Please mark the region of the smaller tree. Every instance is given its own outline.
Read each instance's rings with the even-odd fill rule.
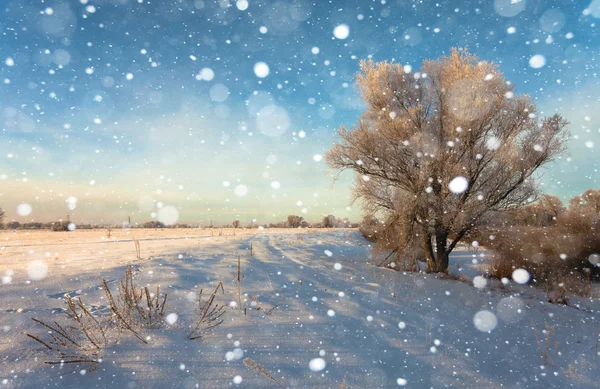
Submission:
[[[288,215],[287,220],[289,227],[293,228],[297,228],[301,226],[303,219],[304,221],[303,217],[295,215]]]
[[[70,221],[68,220],[60,220],[62,221],[55,222],[52,224],[51,229],[53,231],[70,231],[69,228]]]
[[[581,195],[573,197],[569,202],[569,206],[567,211],[560,215],[560,219],[561,224],[568,226],[571,232],[575,232],[584,233],[590,230],[600,231],[600,190],[590,189]]]
[[[580,196],[576,196],[571,199],[569,203],[569,210],[577,212],[583,215],[595,215],[600,214],[600,190],[593,189],[589,189]]]
[[[359,231],[368,241],[374,242],[378,240],[378,236],[381,235],[381,232],[384,228],[382,223],[373,215],[366,214],[359,225]]]
[[[562,202],[558,197],[546,194],[544,194],[539,200],[537,205],[538,211],[538,217],[540,220],[540,225],[544,226],[551,225],[555,224],[557,217],[566,211],[566,209]]]
[[[516,208],[511,212],[514,220],[517,225],[533,226],[542,227],[554,225],[559,216],[566,211],[566,209],[559,198],[555,196],[544,194],[540,198],[536,203],[526,205]]]
[[[20,222],[16,221],[12,221],[7,223],[6,223],[5,227],[8,229],[12,230],[19,229],[21,226]]]
[[[164,223],[154,220],[153,221],[149,221],[144,223],[142,226],[142,228],[161,228],[161,229],[165,226]]]
[[[232,222],[233,228],[239,228],[240,224],[240,221],[236,219],[237,220],[235,220]]]
[[[334,228],[336,225],[336,218],[335,216],[330,214],[330,215],[325,216],[322,221],[323,227],[326,228]]]
[[[1,208],[0,209],[0,228],[2,227],[5,215],[5,211]]]

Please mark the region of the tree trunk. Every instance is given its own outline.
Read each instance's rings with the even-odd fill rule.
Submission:
[[[449,264],[449,256],[447,250],[447,245],[448,233],[444,228],[440,227],[441,228],[436,228],[436,266],[437,264],[436,272],[447,272]]]
[[[423,247],[427,263],[427,267],[426,272],[435,272],[437,267],[436,262],[435,253],[433,252],[433,248],[431,240],[432,236],[427,231],[423,231]]]
[[[449,254],[444,251],[436,254],[436,266],[437,264],[436,272],[442,273],[446,273],[448,272],[449,262]]]

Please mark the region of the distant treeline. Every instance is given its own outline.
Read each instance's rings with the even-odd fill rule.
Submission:
[[[215,225],[211,223],[207,225],[201,224],[193,224],[179,223],[171,225],[166,225],[163,223],[155,220],[142,223],[102,224],[81,224],[68,220],[64,220],[53,222],[31,222],[23,223],[16,221],[10,221],[0,225],[0,229],[15,230],[41,230],[64,231],[70,231],[78,229],[122,228],[144,228],[151,229],[162,228],[232,228],[309,228],[357,228],[359,223],[352,223],[347,219],[338,218],[333,215],[328,215],[323,217],[322,221],[314,223],[307,222],[302,216],[293,215],[289,215],[286,221],[264,224],[251,222],[244,227],[239,220],[234,220],[231,224]]]
[[[49,222],[33,222],[21,223],[17,221],[4,222],[4,226],[0,225],[0,229],[1,228],[12,230],[17,230],[21,229],[26,230],[68,230],[70,222],[65,221]],[[100,227],[95,225],[89,224],[77,224],[76,227],[78,229],[91,229],[98,228]]]

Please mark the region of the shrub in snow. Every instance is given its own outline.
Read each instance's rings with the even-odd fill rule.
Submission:
[[[172,313],[165,317],[167,294],[161,294],[158,286],[152,294],[147,286],[139,288],[135,285],[133,268],[129,266],[126,270],[124,279],[119,280],[119,289],[114,296],[107,282],[103,278],[103,286],[109,305],[109,312],[93,311],[79,298],[74,299],[67,295],[67,309],[63,311],[67,316],[67,322],[61,324],[57,321],[47,322],[34,318],[33,321],[46,329],[44,336],[26,335],[40,344],[51,353],[51,357],[44,363],[54,365],[72,364],[83,372],[93,372],[98,366],[106,349],[120,341],[123,332],[131,334],[146,345],[150,336],[143,336],[142,332],[158,329],[165,323],[173,326],[178,320],[178,314]],[[202,289],[198,297],[198,307],[188,339],[204,338],[209,332],[223,322],[222,317],[225,313],[225,306],[215,303],[216,295],[220,287],[223,292],[223,283],[219,283],[206,302],[202,302]]]
[[[489,271],[491,277],[509,280],[516,269],[522,269],[530,275],[531,282],[539,284],[545,289],[550,302],[568,304],[570,295],[589,296],[592,292],[592,281],[600,279],[600,237],[597,232],[600,231],[600,190],[588,190],[580,196],[576,196],[569,201],[568,209],[556,196],[542,195],[538,201],[503,212],[496,212],[488,216],[485,220],[488,227],[475,229],[467,236],[468,240],[477,240],[483,246],[493,251]]]
[[[381,221],[378,220],[375,216],[371,215],[365,215],[359,225],[359,231],[368,241],[375,242],[379,239],[379,236],[384,227]]]

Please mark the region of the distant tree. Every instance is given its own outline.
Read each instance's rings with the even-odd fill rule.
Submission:
[[[366,212],[378,215],[398,233],[396,251],[400,253],[409,242],[417,241],[424,251],[428,272],[446,272],[449,265],[449,254],[466,234],[478,226],[486,212],[515,208],[537,194],[533,174],[539,167],[552,160],[565,149],[567,122],[560,115],[539,119],[533,101],[527,96],[516,96],[495,64],[480,59],[464,50],[453,49],[450,55],[424,63],[422,72],[407,73],[401,63],[363,61],[356,82],[366,107],[356,125],[349,129],[343,126],[338,131],[339,141],[327,152],[326,161],[335,171],[353,170],[356,177],[353,198],[362,202]]]
[[[293,228],[297,228],[300,227],[304,219],[303,218],[303,217],[295,215],[288,215],[287,220],[289,227]]]
[[[54,222],[51,227],[51,230],[54,231],[69,231],[69,226],[71,222],[68,220],[61,220],[63,221]]]
[[[547,211],[555,217],[566,211],[566,208],[562,202],[558,197],[546,194],[545,194],[540,197],[539,203],[541,208]]]
[[[2,227],[5,216],[5,212],[1,207],[0,209],[0,228]]]
[[[325,216],[322,220],[322,224],[324,228],[332,228],[336,227],[336,218],[335,216],[330,214],[330,215]]]
[[[142,224],[142,228],[161,228],[165,227],[164,223],[154,220],[153,221],[149,221]]]
[[[567,210],[559,198],[555,196],[544,194],[539,199],[537,202],[519,207],[511,210],[511,214],[516,225],[535,226],[541,227],[553,225],[555,224],[558,217]]]
[[[5,224],[7,225],[5,227],[8,229],[14,230],[15,229],[19,229],[21,225],[21,223],[17,221],[12,221]]]
[[[566,208],[558,197],[546,194],[543,194],[536,205],[537,205],[538,215],[538,225],[543,226],[554,225],[557,219],[560,215],[566,211]]]
[[[240,224],[240,221],[236,219],[236,221],[235,219],[232,223],[233,228],[239,228]]]
[[[583,214],[591,214],[595,215],[600,214],[600,190],[596,189],[590,189],[586,191],[581,195],[573,197],[570,201],[569,205],[569,209]]]
[[[376,241],[379,237],[379,232],[384,228],[382,224],[375,216],[371,215],[365,215],[359,225],[359,230],[366,239],[370,241]]]
[[[28,223],[23,223],[22,226],[23,228],[28,229],[39,229],[43,228],[43,224],[40,222],[30,222]]]
[[[589,189],[581,195],[570,198],[569,205],[567,211],[559,215],[559,223],[568,227],[571,232],[587,233],[590,231],[600,231],[600,190],[594,189]]]
[[[510,213],[515,225],[528,226],[534,226],[538,224],[537,222],[536,211],[534,204],[528,204],[514,209]]]

